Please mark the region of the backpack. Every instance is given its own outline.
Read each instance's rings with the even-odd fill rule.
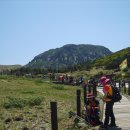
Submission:
[[[112,101],[115,102],[120,102],[121,98],[122,100],[122,95],[120,93],[119,89],[115,86],[111,86],[112,88],[113,93],[112,96]]]

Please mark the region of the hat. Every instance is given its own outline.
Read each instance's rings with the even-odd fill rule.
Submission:
[[[103,82],[108,78],[106,76],[102,76],[100,79],[100,83],[101,85],[105,83]]]
[[[104,83],[106,84],[107,83],[111,80],[109,79],[105,79]]]
[[[87,98],[93,98],[94,96],[92,93],[88,93],[87,96]]]
[[[101,82],[105,81],[107,79],[106,76],[102,76],[100,79]]]

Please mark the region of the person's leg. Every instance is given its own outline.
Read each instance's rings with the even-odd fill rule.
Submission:
[[[115,118],[113,110],[113,107],[114,103],[112,102],[111,101],[110,106],[109,110],[110,108],[110,113],[111,121],[110,126],[116,126],[115,122]]]
[[[106,103],[105,114],[105,119],[103,125],[100,126],[100,128],[104,128],[107,129],[108,128],[109,118],[109,105],[110,104]]]
[[[108,126],[110,113],[109,111],[110,107],[109,103],[106,103],[105,115],[104,126]]]

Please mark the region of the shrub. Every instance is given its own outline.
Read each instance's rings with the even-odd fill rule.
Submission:
[[[22,108],[26,106],[31,106],[40,105],[42,103],[43,99],[42,97],[32,97],[28,99],[25,100],[25,99],[20,98],[8,97],[8,100],[4,102],[3,107],[7,109],[10,108]]]
[[[26,105],[26,101],[24,99],[18,98],[8,97],[8,98],[7,102],[6,100],[3,106],[6,108],[22,108]]]
[[[43,100],[43,98],[41,97],[33,97],[29,99],[27,103],[29,106],[41,105],[41,104]]]

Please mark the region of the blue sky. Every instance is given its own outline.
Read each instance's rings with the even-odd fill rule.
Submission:
[[[61,47],[66,44],[89,44],[100,45],[104,46],[108,48],[112,51],[115,52],[130,46],[130,0],[0,0],[0,64],[7,65],[19,64],[24,65],[31,61],[35,56],[48,50],[56,48]]]

